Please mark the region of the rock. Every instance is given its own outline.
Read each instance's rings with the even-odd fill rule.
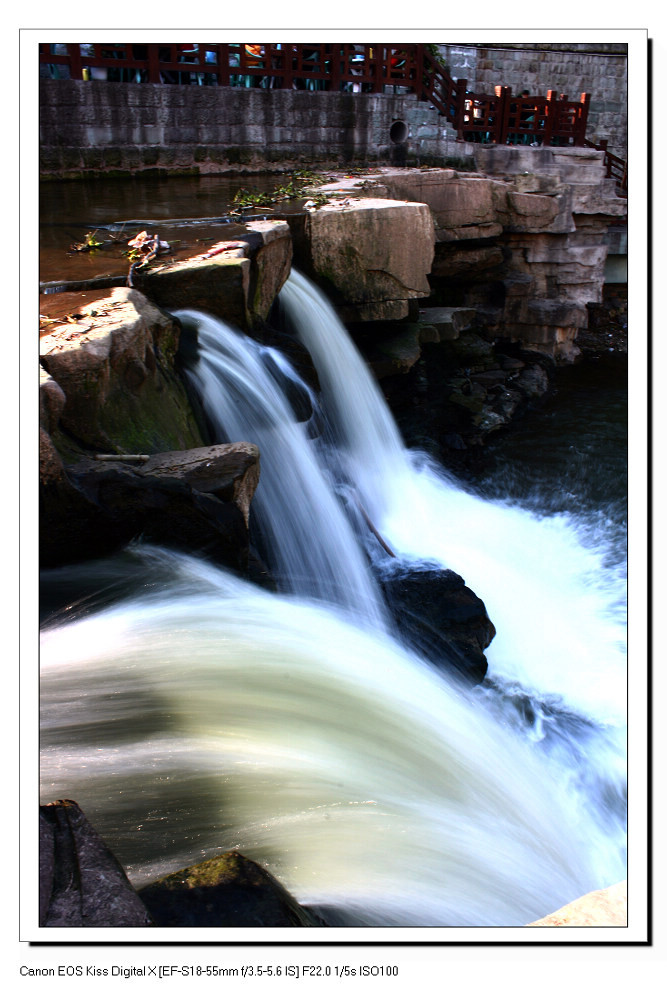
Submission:
[[[543,232],[549,229],[562,211],[562,207],[557,198],[551,195],[535,194],[509,190],[507,194],[507,207],[509,217],[506,224],[507,231],[518,231]]]
[[[549,383],[547,374],[543,368],[539,365],[531,365],[523,370],[515,379],[513,384],[518,387],[527,398],[538,398],[547,391]]]
[[[140,535],[144,540],[202,554],[222,565],[243,573],[247,570],[249,542],[248,533],[249,506],[259,478],[259,457],[256,445],[241,443],[153,455],[140,464],[118,461],[83,460],[65,468],[49,437],[43,433],[40,461],[40,542],[42,566],[49,567],[108,555]]]
[[[211,560],[240,572],[247,570],[249,505],[259,478],[259,453],[255,444],[242,443],[154,455],[139,467],[121,462],[94,461],[86,460],[68,468],[69,479],[111,525],[107,532],[116,547],[138,536],[149,542],[166,545],[207,556]]]
[[[446,671],[475,684],[483,681],[488,665],[484,652],[495,635],[495,628],[489,619],[483,603],[458,574],[434,564],[386,564],[380,583],[401,636],[421,655],[425,656]]]
[[[225,502],[232,502],[239,508],[248,526],[250,505],[259,481],[259,452],[256,445],[245,442],[238,442],[233,444],[221,444],[183,452],[164,453],[151,456],[137,471],[141,477],[182,478],[194,491],[210,494]]]
[[[186,260],[161,265],[148,270],[135,272],[134,284],[163,310],[194,309],[209,313],[246,332],[265,319],[290,270],[292,258],[292,241],[289,227],[286,222],[279,220],[247,223],[245,239],[230,241],[230,247],[211,254],[206,252]]]
[[[223,319],[240,330],[248,330],[248,301],[251,265],[249,257],[250,246],[245,242],[241,248],[236,246],[210,257],[204,253],[186,260],[163,264],[144,272],[137,272],[134,279],[135,285],[163,310],[192,309],[202,311]]]
[[[450,307],[433,307],[419,310],[418,320],[411,323],[381,324],[382,336],[376,335],[372,340],[372,351],[367,350],[371,366],[376,378],[383,379],[394,375],[408,372],[422,357],[422,344],[435,344],[450,340],[456,340],[475,318],[475,311],[471,309]],[[386,336],[387,331],[394,331],[392,335]]]
[[[437,332],[439,340],[452,340],[457,339],[462,331],[466,329],[475,321],[475,310],[468,308],[444,307],[428,307],[420,310],[419,315],[420,321],[433,326]]]
[[[467,243],[463,246],[440,241],[436,245],[435,258],[431,272],[433,276],[453,279],[459,276],[471,277],[496,271],[501,267],[504,261],[503,250],[498,246],[492,246],[470,247]],[[471,239],[470,233],[466,238]]]
[[[250,282],[248,292],[248,309],[251,327],[267,319],[271,308],[279,292],[290,273],[293,253],[292,240],[289,226],[286,221],[259,220],[246,224],[252,247],[256,246],[251,258]]]
[[[478,326],[559,361],[571,362],[579,353],[575,341],[586,328],[588,304],[601,301],[605,278],[605,259],[608,247],[607,232],[611,221],[626,217],[627,203],[604,176],[603,154],[593,149],[510,146],[503,147],[475,145],[476,174],[446,169],[422,171],[383,170],[373,193],[384,192],[388,198],[411,198],[429,206],[434,220],[436,247],[429,278],[441,301],[476,309]],[[484,308],[492,301],[498,317],[491,319]],[[554,312],[568,313],[567,318],[554,319]]]
[[[152,925],[147,910],[132,887],[120,864],[89,823],[77,803],[70,800],[61,800],[39,807],[39,924],[46,927],[144,927]]]
[[[450,232],[460,227],[464,230],[454,238],[480,238],[482,232],[486,236],[498,235],[502,230],[498,220],[494,200],[494,187],[504,190],[505,186],[502,181],[464,173],[460,174],[453,170],[444,168],[425,171],[385,171],[382,178],[383,184],[391,197],[422,202],[428,205],[433,215],[435,228],[440,240],[440,231]]]
[[[57,427],[65,407],[66,398],[62,389],[40,364],[39,414],[40,426],[47,434],[51,434]]]
[[[327,204],[310,213],[306,221],[306,235],[309,242],[311,265],[315,280],[326,288],[343,319],[347,322],[403,319],[409,315],[410,300],[429,296],[430,290],[427,276],[431,269],[435,239],[433,222],[427,205],[372,198],[360,200],[345,199]]]
[[[39,468],[39,528],[40,562],[45,568],[94,557],[112,550],[116,543],[113,523],[70,481],[61,458],[50,436],[40,427]]]
[[[272,927],[322,926],[321,921],[302,906],[263,868],[236,851],[231,851],[161,878],[138,892],[157,927]]]
[[[377,342],[374,346],[379,357],[374,357],[371,364],[371,368],[376,378],[381,379],[394,374],[404,373],[410,370],[421,357],[421,328],[416,324],[401,325],[398,332],[392,336]]]
[[[591,926],[604,927],[627,927],[627,881],[622,881],[608,888],[591,892],[570,903],[542,919],[536,921],[526,926],[546,926],[557,927],[564,926],[587,927]]]
[[[83,308],[83,321],[75,326],[65,323],[54,327],[51,333],[40,339],[41,365],[56,382],[66,400],[54,403],[54,390],[48,382],[41,384],[45,418],[58,446],[67,447],[53,425],[54,417],[58,414],[60,429],[81,446],[99,450],[140,453],[195,447],[204,444],[182,384],[175,374],[173,366],[179,344],[180,328],[172,318],[159,310],[135,289],[113,289],[109,296]]]

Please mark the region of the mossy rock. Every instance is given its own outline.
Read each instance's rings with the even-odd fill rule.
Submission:
[[[302,926],[321,926],[322,922],[296,901],[279,882],[259,865],[236,851],[231,851],[164,877],[139,891],[139,895],[156,925],[166,927],[241,927],[256,926],[279,927]]]

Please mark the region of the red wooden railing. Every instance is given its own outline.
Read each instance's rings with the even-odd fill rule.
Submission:
[[[599,151],[604,151],[604,165],[606,169],[606,177],[615,179],[618,193],[623,197],[627,197],[627,162],[609,152],[607,148],[607,140],[601,140],[597,143],[587,139],[585,142],[586,147],[593,148]]]
[[[123,82],[184,83],[225,86],[251,86],[379,93],[404,89],[429,102],[455,128],[458,140],[501,144],[584,145],[590,95],[582,94],[579,102],[550,90],[546,96],[513,96],[509,87],[497,86],[492,94],[468,93],[466,79],[453,80],[428,47],[422,44],[392,45],[334,43],[262,44],[227,43],[213,44],[129,44],[94,43],[88,44],[40,45],[39,59],[50,76],[84,80],[99,78]]]

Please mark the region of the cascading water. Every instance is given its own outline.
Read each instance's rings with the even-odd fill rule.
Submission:
[[[233,847],[268,867],[304,902],[324,908],[331,922],[388,925],[523,925],[587,891],[624,878],[624,634],[608,608],[618,599],[621,575],[608,577],[611,594],[598,584],[602,551],[585,546],[567,517],[539,517],[513,504],[486,501],[461,490],[440,471],[406,451],[385,405],[346,333],[318,291],[299,275],[292,275],[280,296],[319,372],[326,441],[316,443],[294,417],[280,382],[297,378],[283,360],[201,313],[180,315],[198,331],[199,357],[189,374],[219,435],[260,443],[262,480],[252,510],[283,595],[270,594],[197,560],[140,546],[105,564],[45,574],[54,586],[85,572],[92,590],[114,594],[120,577],[132,581],[130,594],[87,616],[47,627],[42,636],[42,794],[76,798],[137,884]],[[402,560],[436,560],[458,571],[483,598],[499,633],[488,651],[491,684],[465,693],[392,639],[367,559],[388,560],[381,546],[359,542],[351,490]]]
[[[286,383],[304,385],[284,358],[205,314],[185,310],[175,313],[183,325],[196,328],[198,358],[185,375],[197,391],[218,440],[249,440],[259,446],[261,458],[260,484],[253,502],[253,515],[261,527],[265,552],[270,554],[272,572],[279,586],[288,592],[319,599],[380,624],[382,613],[376,588],[360,547],[328,480],[326,469],[321,469],[305,425],[297,421],[283,389]]]

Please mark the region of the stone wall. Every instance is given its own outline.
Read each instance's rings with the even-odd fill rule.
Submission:
[[[527,88],[531,94],[544,95],[551,89],[575,99],[583,92],[591,93],[587,138],[596,141],[607,138],[610,152],[627,159],[627,46],[623,44],[537,44],[439,45],[442,61],[455,79],[466,78],[468,90],[483,93],[493,93],[494,86],[500,83],[511,87],[515,94]]]
[[[438,113],[413,95],[355,94],[240,88],[130,84],[96,81],[40,80],[40,172],[42,176],[79,177],[92,172],[124,174],[151,169],[209,174],[251,169],[382,162],[393,165],[458,162],[466,152]]]
[[[435,110],[412,95],[336,93],[245,88],[229,88],[41,79],[40,84],[40,168],[44,176],[78,176],[93,171],[126,173],[149,169],[211,173],[272,165],[380,163],[391,165],[455,165],[471,154],[467,144],[456,143],[454,131]],[[623,44],[507,44],[439,45],[441,59],[455,79],[465,78],[471,91],[489,94],[498,83],[544,96],[551,88],[577,99],[583,91],[591,94],[588,137],[595,140],[606,139],[613,154],[627,159],[627,46]]]

